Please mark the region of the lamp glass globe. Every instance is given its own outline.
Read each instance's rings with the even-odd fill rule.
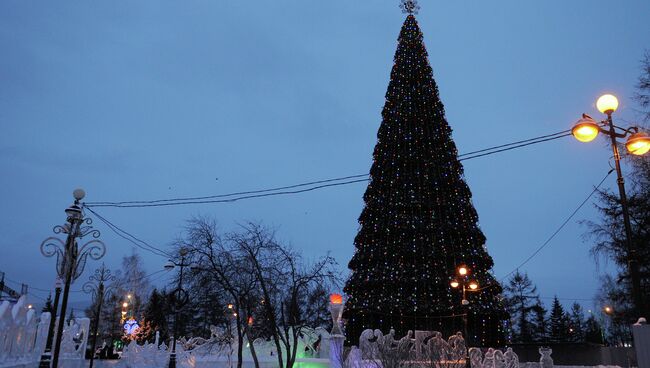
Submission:
[[[596,105],[598,109],[601,113],[610,114],[616,111],[618,107],[619,103],[617,98],[611,94],[603,95],[597,100]]]

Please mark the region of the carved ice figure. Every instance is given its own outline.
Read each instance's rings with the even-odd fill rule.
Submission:
[[[427,359],[427,344],[429,339],[432,335],[432,331],[415,330],[415,352],[417,360],[423,360]]]
[[[471,368],[483,368],[483,355],[480,349],[478,348],[470,348],[469,350],[469,354],[470,364]]]
[[[517,354],[509,347],[504,354],[505,360],[505,367],[508,368],[519,368],[519,360]]]
[[[394,329],[390,329],[388,334],[384,336],[383,337],[383,344],[386,349],[390,349],[396,346],[398,342],[395,338],[395,331]]]
[[[544,347],[540,347],[538,351],[539,351],[540,355],[540,368],[553,368],[554,365],[553,360],[551,357],[552,351],[552,349]]]
[[[449,337],[448,342],[450,353],[447,359],[456,360],[465,359],[467,352],[467,350],[464,339],[461,332],[457,332],[456,334]]]
[[[377,348],[376,344],[377,338],[374,333],[373,329],[365,329],[361,334],[359,340],[359,349],[361,350],[362,358],[365,359],[375,359],[377,356]]]
[[[398,348],[397,350],[400,357],[408,356],[409,360],[414,358],[412,348],[415,340],[413,337],[413,331],[408,329],[407,335],[401,338],[398,343]]]
[[[483,364],[483,368],[496,368],[495,359],[495,349],[493,348],[489,348],[486,352],[484,357]]]
[[[360,349],[355,346],[353,346],[350,351],[345,362],[344,368],[362,368],[362,353]]]
[[[494,354],[495,359],[494,360],[495,364],[495,368],[505,368],[506,363],[505,360],[504,353],[500,350],[495,350],[495,356]]]
[[[443,361],[448,359],[450,348],[448,342],[443,339],[442,332],[434,331],[434,336],[429,340],[428,344],[429,356],[432,361]]]

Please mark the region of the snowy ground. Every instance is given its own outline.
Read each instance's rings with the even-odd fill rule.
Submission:
[[[59,361],[59,368],[86,368],[89,364],[89,360],[85,360],[65,361]],[[119,360],[95,360],[93,366],[97,368],[111,368],[115,367]],[[34,362],[34,364],[9,366],[6,368],[38,368],[39,364]]]

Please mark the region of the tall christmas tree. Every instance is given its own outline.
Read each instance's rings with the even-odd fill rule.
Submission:
[[[412,10],[407,8],[411,1],[402,4],[408,14],[400,33],[377,142],[374,152],[369,184],[364,196],[365,206],[359,218],[360,228],[354,242],[356,251],[348,266],[352,272],[344,290],[348,297],[344,315],[349,343],[356,344],[363,329],[379,329],[386,333],[393,328],[399,337],[411,330],[439,331],[448,335],[468,328],[470,344],[475,345],[503,345],[502,323],[507,316],[499,297],[502,288],[490,273],[493,263],[485,247],[485,238],[478,226],[478,215],[471,201],[471,193],[463,177],[463,171],[433,76],[422,34]],[[467,294],[468,305],[462,305],[462,287],[452,288],[449,283],[457,277],[457,270],[462,264],[470,270],[461,282],[477,281],[479,288]]]

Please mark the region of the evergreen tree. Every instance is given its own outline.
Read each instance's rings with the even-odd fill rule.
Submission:
[[[569,339],[569,320],[565,311],[559,300],[555,296],[553,303],[550,316],[550,342],[567,342]]]
[[[585,324],[584,313],[582,308],[580,304],[574,302],[571,308],[571,312],[569,317],[569,321],[570,341],[575,342],[585,342]]]
[[[526,273],[522,274],[517,270],[504,287],[505,297],[505,304],[511,317],[512,323],[514,327],[514,342],[523,343],[533,341],[533,336],[535,328],[534,322],[530,320],[531,313],[539,302],[536,286],[532,282]]]
[[[548,324],[546,316],[547,311],[541,301],[537,300],[537,303],[533,306],[532,310],[534,325],[534,329],[533,338],[534,342],[542,343],[546,343],[548,340]]]
[[[467,312],[470,344],[500,345],[504,342],[502,326],[507,314],[498,297],[502,289],[490,272],[494,262],[485,248],[485,237],[478,226],[478,216],[471,200],[471,192],[463,177],[463,171],[434,79],[420,29],[414,16],[410,13],[402,26],[388,88],[370,174],[370,181],[364,196],[365,206],[359,218],[360,228],[354,242],[356,250],[349,266],[352,272],[344,290],[348,296],[345,313],[347,336],[354,343],[365,328],[380,329],[385,332],[395,328],[397,335],[405,335],[408,330],[436,330],[449,335],[463,329],[463,315]],[[449,285],[456,274],[457,266],[467,265],[471,272],[466,281],[475,280],[481,285],[478,292],[468,293],[469,306],[461,305],[462,293]]]
[[[45,302],[45,304],[42,309],[42,312],[45,312],[52,313],[53,309],[53,305],[51,293],[47,298]]]
[[[604,344],[603,335],[603,331],[601,325],[592,314],[585,322],[585,341],[588,343],[600,344]]]
[[[143,320],[141,324],[143,328],[139,333],[137,339],[140,341],[152,341],[155,336],[155,332],[158,331],[160,336],[160,342],[165,341],[169,335],[167,320],[167,315],[171,314],[172,312],[168,303],[167,304],[168,297],[164,292],[160,292],[154,288],[144,309],[143,316]]]

